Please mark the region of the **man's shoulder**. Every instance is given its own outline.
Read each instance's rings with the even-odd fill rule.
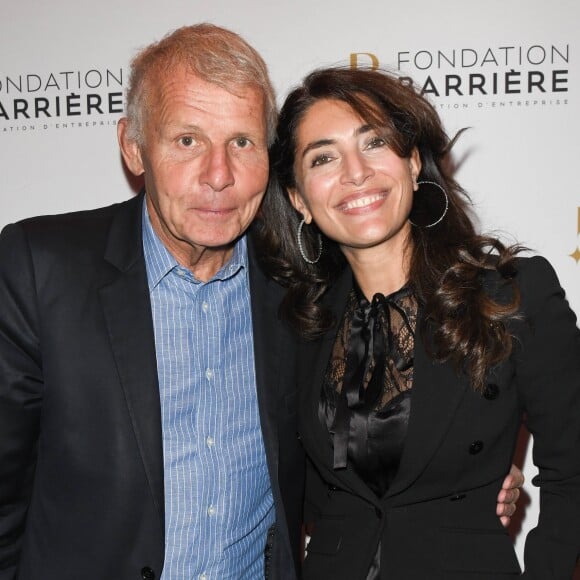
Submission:
[[[49,235],[55,231],[60,236],[69,232],[84,232],[85,236],[94,230],[100,230],[116,216],[125,212],[129,214],[138,210],[139,197],[135,197],[126,201],[99,208],[48,215],[42,215],[24,219],[14,224],[30,235]]]
[[[59,214],[38,216],[25,219],[5,227],[0,236],[0,245],[4,248],[9,247],[11,254],[25,251],[51,264],[51,257],[60,260],[86,260],[93,254],[102,256],[111,239],[116,237],[119,241],[113,245],[118,249],[124,244],[134,245],[140,238],[140,196],[127,201],[100,208]]]

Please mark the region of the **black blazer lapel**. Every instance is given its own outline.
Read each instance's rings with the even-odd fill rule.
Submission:
[[[164,521],[163,455],[160,404],[154,335],[145,263],[142,248],[141,213],[143,196],[119,206],[119,211],[112,223],[105,258],[113,267],[111,277],[99,291],[111,345],[117,365],[117,369],[146,473],[155,503],[160,515],[162,526]]]
[[[352,275],[347,267],[339,280],[330,290],[324,301],[324,305],[332,311],[336,323],[320,338],[314,341],[302,340],[299,348],[298,367],[297,375],[299,390],[299,429],[307,451],[317,465],[323,465],[332,471],[332,460],[333,454],[331,437],[326,427],[321,424],[318,415],[318,411],[321,387],[341,319],[347,296],[352,284]]]
[[[283,578],[294,577],[294,570],[298,570],[303,552],[301,545],[301,530],[304,481],[304,453],[297,436],[296,334],[281,319],[278,308],[287,290],[265,275],[257,260],[257,252],[265,250],[256,244],[251,231],[248,237],[250,290],[257,392],[262,432],[276,513],[276,538],[269,553],[272,576]]]
[[[300,366],[299,371],[300,405],[299,424],[305,447],[315,464],[324,472],[324,476],[328,483],[350,491],[376,504],[378,499],[350,466],[339,470],[333,470],[333,449],[331,436],[318,417],[320,390],[339,326],[341,322],[348,295],[352,287],[352,273],[349,267],[345,268],[324,299],[324,305],[332,310],[335,320],[333,327],[319,340],[312,342],[303,342],[300,352],[299,361]]]
[[[278,481],[277,469],[279,460],[278,427],[277,413],[281,394],[281,385],[287,365],[293,363],[294,346],[291,342],[289,332],[285,329],[278,313],[278,309],[285,290],[273,281],[267,278],[258,263],[255,244],[251,233],[248,237],[249,270],[250,290],[257,393],[261,424],[270,473],[273,483]]]
[[[409,487],[419,476],[425,468],[448,430],[455,411],[469,387],[466,377],[458,375],[450,363],[436,363],[429,356],[420,333],[418,332],[415,341],[413,386],[411,411],[406,439],[399,469],[396,477],[387,493],[387,497],[392,497]]]

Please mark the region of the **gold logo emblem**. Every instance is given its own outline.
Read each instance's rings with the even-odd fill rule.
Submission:
[[[373,70],[376,70],[379,66],[379,60],[375,54],[363,52],[359,53],[350,53],[350,68],[359,68],[359,60],[364,61],[363,67],[369,67]]]

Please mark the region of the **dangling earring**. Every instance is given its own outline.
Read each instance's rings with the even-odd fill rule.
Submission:
[[[309,259],[306,254],[303,246],[302,237],[302,230],[305,223],[304,217],[300,222],[297,231],[297,238],[298,248],[301,255],[304,261],[310,264],[316,264],[320,259],[322,253],[323,245],[322,238],[319,232],[317,237],[319,246],[317,255],[314,260]]]
[[[444,218],[447,213],[449,205],[449,199],[444,187],[433,181],[419,181],[415,184],[420,187],[414,194],[413,206],[409,220],[412,225],[417,227],[430,228],[440,223]],[[432,218],[433,213],[437,214],[440,211],[440,217],[430,223],[429,222]],[[420,192],[420,199],[418,202],[417,196]],[[433,194],[438,193],[438,195]]]

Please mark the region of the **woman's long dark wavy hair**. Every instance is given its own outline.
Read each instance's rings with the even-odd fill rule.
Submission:
[[[280,113],[276,139],[270,151],[271,179],[258,222],[257,233],[262,245],[261,258],[265,271],[288,289],[281,308],[282,314],[301,335],[308,339],[318,337],[335,323],[331,314],[319,301],[344,268],[345,259],[336,243],[323,236],[324,250],[320,261],[314,265],[306,263],[299,254],[296,233],[301,216],[289,203],[288,190],[297,187],[294,171],[297,129],[306,112],[316,102],[322,99],[334,99],[347,103],[363,119],[387,137],[390,147],[402,158],[408,158],[416,147],[423,165],[418,180],[432,181],[444,188],[449,198],[449,207],[444,219],[434,227],[411,227],[412,242],[409,281],[422,308],[424,320],[433,328],[433,343],[428,349],[435,360],[452,362],[458,370],[464,370],[470,378],[473,388],[480,391],[484,388],[485,374],[489,368],[508,357],[512,348],[512,338],[506,325],[509,319],[517,317],[519,294],[513,280],[515,273],[514,256],[521,248],[517,246],[506,247],[496,238],[478,235],[469,214],[471,202],[454,179],[449,168],[449,151],[454,142],[449,139],[434,108],[407,83],[390,73],[368,69],[331,68],[314,71],[287,98]],[[498,303],[483,289],[483,273],[490,270],[498,273],[501,279],[510,280],[513,287],[510,303]],[[314,225],[303,229],[302,237],[307,254],[316,257],[319,233]],[[421,196],[415,195],[412,216],[420,200]]]

